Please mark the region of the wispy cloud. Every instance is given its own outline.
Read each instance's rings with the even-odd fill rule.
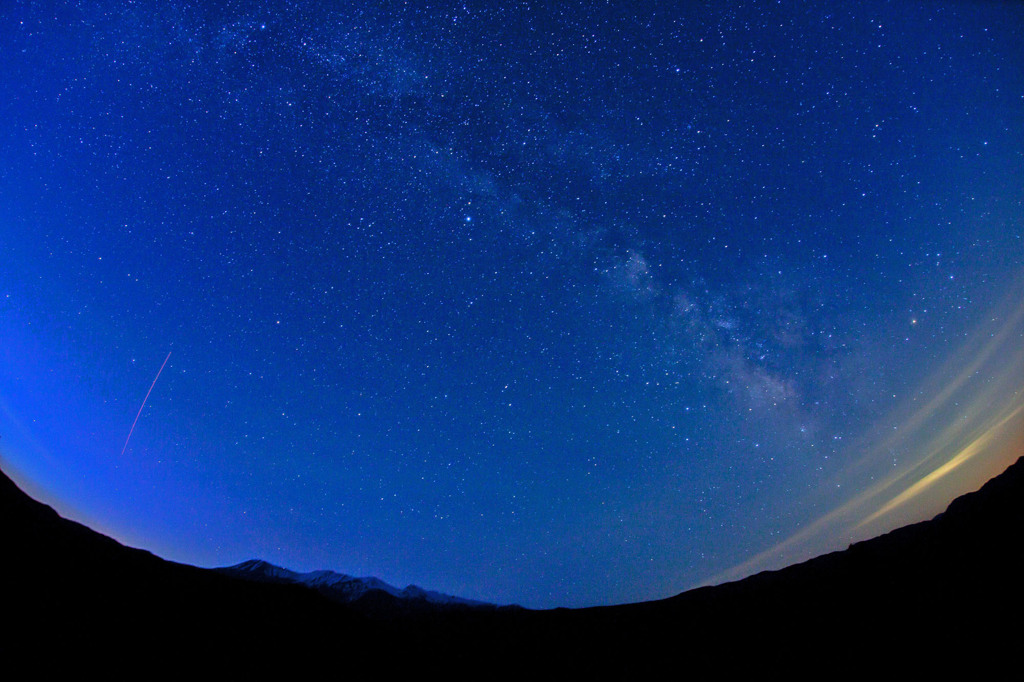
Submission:
[[[1019,346],[1024,327],[1024,305],[1020,305],[1022,286],[1016,286],[954,354],[915,394],[933,396],[923,404],[912,398],[905,409],[890,416],[899,426],[869,431],[869,435],[849,446],[852,463],[835,480],[854,481],[865,478],[870,481],[855,494],[777,544],[707,581],[711,585],[804,559],[938,513],[951,497],[979,486],[1018,458],[1024,438],[1024,397],[1020,377],[1024,376],[1024,347]],[[834,497],[838,489],[835,481],[825,484],[825,496]],[[902,452],[900,467],[893,468],[892,452]]]

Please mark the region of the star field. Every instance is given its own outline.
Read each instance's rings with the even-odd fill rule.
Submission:
[[[255,556],[298,570],[328,568],[485,600],[541,607],[591,605],[666,597],[756,560],[775,567],[930,514],[1007,463],[1022,427],[1024,226],[1024,11],[1014,4],[866,2],[851,7],[811,2],[639,5],[635,3],[343,3],[266,2],[8,3],[0,11],[0,450],[5,469],[39,489],[51,504],[123,540],[180,561],[222,566]],[[148,398],[123,456],[117,455],[166,353],[172,355]]]

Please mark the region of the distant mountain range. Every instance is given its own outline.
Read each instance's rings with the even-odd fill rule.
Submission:
[[[328,570],[300,573],[274,565],[262,560],[252,559],[233,566],[217,569],[221,573],[253,581],[303,585],[337,602],[351,604],[376,598],[378,600],[385,595],[404,602],[447,607],[459,606],[477,608],[496,608],[493,604],[452,596],[410,585],[404,588],[397,588],[375,577],[355,577]]]
[[[63,519],[0,475],[0,616],[8,634],[0,638],[0,671],[27,671],[39,678],[88,672],[121,677],[323,675],[370,677],[439,674],[448,678],[717,677],[741,674],[777,677],[952,676],[961,671],[982,679],[1018,662],[1024,604],[1024,459],[978,490],[956,500],[938,517],[785,569],[652,602],[585,609],[532,610],[481,604],[412,587],[400,589],[373,578],[357,578],[327,571],[299,573],[254,560],[223,569],[203,569],[166,561],[144,551],[128,548],[77,523]]]

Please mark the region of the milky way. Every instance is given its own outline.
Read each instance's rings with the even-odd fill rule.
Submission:
[[[267,2],[3,3],[0,14],[0,450],[4,468],[64,513],[168,558],[212,567],[257,557],[298,570],[328,568],[490,601],[569,607],[658,598],[701,584],[795,561],[936,513],[1015,459],[1024,443],[1024,8],[1014,3],[611,3],[340,3]],[[129,440],[123,441],[161,358],[174,351]]]

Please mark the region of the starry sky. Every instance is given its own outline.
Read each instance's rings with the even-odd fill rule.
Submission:
[[[538,607],[595,605],[652,599],[804,559],[934,514],[1024,452],[1024,4],[987,2],[307,2],[91,1],[59,3],[6,0],[0,14],[0,465],[31,493],[98,530],[173,560],[218,567],[256,556],[297,570],[330,569],[490,601]]]

